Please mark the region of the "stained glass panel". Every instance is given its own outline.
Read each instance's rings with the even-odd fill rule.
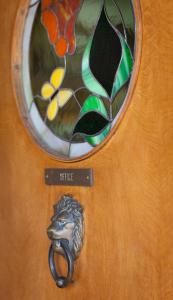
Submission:
[[[106,138],[116,123],[125,103],[134,65],[135,31],[135,21],[132,0],[83,0],[41,0],[39,1],[31,1],[28,10],[25,26],[23,41],[23,83],[27,113],[43,147],[50,153],[58,157],[69,160],[75,158],[79,158],[93,150],[97,146]]]

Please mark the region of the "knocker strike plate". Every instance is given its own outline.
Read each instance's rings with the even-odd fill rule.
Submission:
[[[53,185],[72,186],[81,186],[88,187],[93,186],[93,170],[91,169],[51,169],[47,168],[49,169],[45,169],[45,183],[48,185]]]

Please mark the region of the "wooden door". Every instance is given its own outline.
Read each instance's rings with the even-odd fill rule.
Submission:
[[[0,186],[1,190],[0,205],[0,300],[29,300],[34,299],[47,300],[52,299],[129,300],[173,300],[173,191],[172,185],[173,175],[173,109],[172,92],[173,56],[172,52],[173,44],[172,38],[173,26],[173,2],[141,0],[142,24],[142,54],[137,82],[130,105],[124,118],[115,134],[103,148],[89,158],[82,161],[71,164],[56,161],[41,151],[28,135],[19,116],[12,87],[11,68],[11,52],[14,24],[20,0],[7,1],[0,0],[1,19],[0,34],[1,38],[0,53],[0,87],[1,91],[0,112]],[[71,193],[82,203],[85,209],[85,240],[83,249],[80,256],[75,265],[75,283],[67,288],[62,290],[57,288],[50,274],[47,260],[49,244],[46,232],[52,213],[52,206],[63,193]],[[78,168],[93,168],[95,181],[93,188],[75,187],[50,187],[45,185],[43,173],[46,167],[60,168],[73,167]]]

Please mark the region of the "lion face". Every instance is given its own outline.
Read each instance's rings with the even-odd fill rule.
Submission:
[[[52,222],[47,231],[48,235],[48,236],[52,241],[54,249],[54,251],[58,251],[59,252],[62,250],[59,244],[58,240],[63,239],[67,239],[69,242],[70,250],[72,247],[72,241],[73,231],[75,224],[71,215],[65,214],[64,214],[60,216],[56,216],[52,218]]]
[[[83,234],[83,209],[79,203],[69,195],[64,195],[60,200],[54,207],[54,215],[51,220],[52,222],[47,231],[48,236],[52,243],[54,250],[55,251],[63,254],[63,250],[60,245],[60,239],[64,239],[68,240],[70,249],[75,259],[79,253],[82,246]]]

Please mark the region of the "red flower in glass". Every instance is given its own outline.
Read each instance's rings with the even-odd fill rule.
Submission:
[[[41,0],[42,12],[42,23],[46,29],[49,37],[50,42],[54,45],[55,51],[58,56],[63,57],[67,54],[73,55],[76,47],[75,34],[74,30],[77,14],[80,8],[81,0]]]

